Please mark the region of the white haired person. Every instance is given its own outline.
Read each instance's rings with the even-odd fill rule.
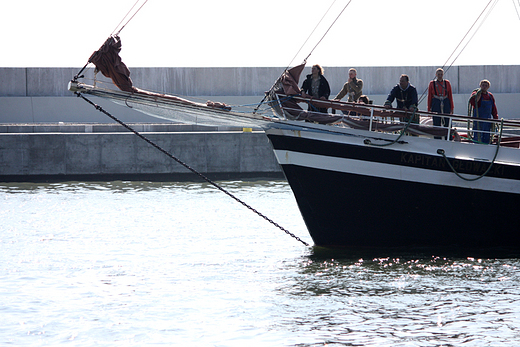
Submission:
[[[488,90],[490,87],[490,83],[487,79],[480,81],[480,88],[474,90],[470,98],[469,102],[473,110],[473,117],[484,119],[492,119],[490,118],[498,119],[498,113],[494,97]],[[491,143],[490,133],[492,122],[474,121],[473,128],[474,132],[474,139],[479,142],[487,144]]]
[[[360,98],[362,94],[363,82],[362,80],[357,78],[357,73],[356,69],[352,68],[348,71],[349,77],[348,81],[344,84],[342,90],[335,96],[334,100],[341,100],[344,96],[348,95],[348,102],[357,102],[359,98]]]

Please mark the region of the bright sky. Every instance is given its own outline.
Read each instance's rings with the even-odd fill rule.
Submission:
[[[121,32],[123,61],[130,67],[166,67],[293,66],[303,62],[349,0],[258,0],[150,0]],[[352,0],[341,16],[309,58],[307,63],[328,66],[443,66],[488,3],[497,3],[476,35],[453,65],[520,65],[520,49],[518,45],[520,30],[520,0]],[[115,29],[134,4],[135,0],[96,0],[82,1],[60,0],[1,0],[0,11],[3,15],[0,23],[1,67],[81,67]],[[308,37],[332,4],[331,9],[313,35]],[[307,44],[297,53],[308,38]]]

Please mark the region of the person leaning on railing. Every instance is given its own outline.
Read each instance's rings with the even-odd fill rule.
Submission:
[[[490,83],[487,79],[480,82],[480,88],[474,90],[471,95],[469,102],[473,110],[473,117],[484,119],[492,119],[490,118],[498,119],[498,113],[494,97],[488,90],[490,87]],[[490,134],[492,123],[479,121],[473,121],[474,139],[479,142],[487,144],[491,143],[491,138]]]
[[[342,90],[335,96],[334,100],[340,100],[348,94],[348,102],[357,102],[360,97],[361,97],[362,93],[363,84],[363,80],[357,78],[357,73],[356,69],[352,68],[349,71],[349,78],[347,82],[343,86]]]
[[[397,102],[397,108],[407,110],[413,113],[417,109],[418,101],[418,97],[417,90],[409,81],[409,76],[403,73],[400,77],[399,83],[395,86],[393,88],[388,95],[384,105],[385,108],[391,108],[394,100],[398,101]],[[419,123],[419,115],[415,113],[411,123]],[[410,119],[408,116],[403,119],[404,122],[408,122]]]

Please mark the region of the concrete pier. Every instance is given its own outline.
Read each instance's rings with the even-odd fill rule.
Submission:
[[[108,180],[162,180],[166,181],[185,180],[197,181],[202,179],[185,167],[135,134],[116,124],[30,124],[0,126],[0,181],[55,181],[76,180],[85,181]],[[154,144],[195,170],[213,179],[222,179],[256,177],[283,177],[267,138],[262,131],[226,131],[205,127],[177,124],[142,124],[128,124]]]
[[[80,68],[0,68],[0,181],[50,180],[143,179],[157,179],[174,180],[196,176],[167,156],[99,112],[67,90],[67,85]],[[198,171],[216,178],[247,177],[283,177],[266,136],[261,132],[244,132],[241,128],[192,126],[170,123],[103,99],[92,97],[93,101],[126,123],[130,123],[151,140]],[[252,110],[282,72],[284,68],[130,68],[134,85],[142,89],[176,95],[189,96],[192,100],[203,102],[210,100],[230,103],[241,111]],[[508,66],[453,66],[444,75],[452,82],[456,114],[466,114],[469,96],[483,78],[491,80],[491,91],[495,96],[500,116],[506,119],[520,119],[518,101],[520,97],[520,65]],[[358,77],[364,80],[364,92],[377,104],[383,103],[389,90],[397,83],[400,75],[405,72],[417,88],[420,96],[434,76],[437,67],[357,67]],[[329,82],[334,97],[348,77],[349,66],[341,67],[325,67],[325,75]],[[88,84],[105,85],[110,82],[100,74],[94,79],[93,69],[87,69],[83,81]],[[418,108],[426,110],[426,100]],[[310,65],[303,73],[310,73]]]

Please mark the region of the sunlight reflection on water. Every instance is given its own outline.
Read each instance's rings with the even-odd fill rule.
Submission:
[[[55,184],[0,184],[0,216],[3,221],[0,237],[2,245],[0,303],[1,310],[0,343],[16,345],[55,345],[73,342],[77,345],[140,345],[241,346],[248,344],[268,346],[368,345],[389,346],[476,345],[509,346],[520,339],[519,272],[520,263],[517,259],[459,258],[442,255],[416,256],[411,255],[367,257],[356,254],[305,247],[234,201],[206,184],[196,183],[107,182],[95,183],[68,182]],[[311,244],[288,185],[284,181],[220,182],[233,193]]]

